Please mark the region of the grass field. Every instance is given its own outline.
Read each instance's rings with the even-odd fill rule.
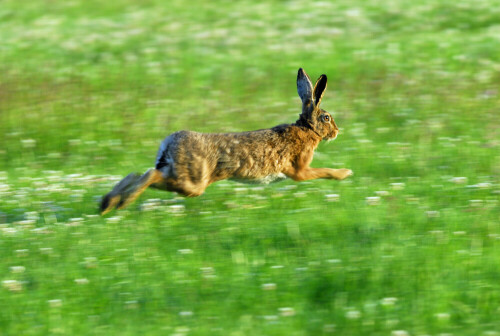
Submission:
[[[401,1],[198,1],[83,1],[3,0],[0,7],[0,335],[392,335],[500,335],[500,1],[443,0]],[[160,140],[180,128],[208,132],[246,131],[295,121],[301,110],[295,84],[297,68],[304,67],[313,78],[326,72],[330,82],[321,107],[331,112],[342,131],[336,141],[319,145],[313,165],[352,169],[356,175],[342,182],[322,180],[300,183],[288,181],[268,186],[251,186],[228,182],[213,184],[200,198],[184,199],[173,194],[148,189],[129,209],[98,217],[97,202],[124,175],[152,167]]]

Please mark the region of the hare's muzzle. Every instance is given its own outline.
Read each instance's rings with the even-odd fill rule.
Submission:
[[[331,140],[335,140],[338,135],[339,131],[339,130],[340,129],[336,128],[334,129],[330,132],[326,138],[326,140],[331,141]]]

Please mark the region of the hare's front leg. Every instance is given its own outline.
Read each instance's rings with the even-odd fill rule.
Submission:
[[[353,174],[352,170],[343,168],[342,169],[320,168],[314,168],[309,167],[299,170],[295,170],[294,172],[287,174],[288,176],[296,181],[302,181],[315,179],[322,178],[331,179],[342,180]]]
[[[353,175],[353,171],[349,169],[343,168],[339,169],[329,169],[331,172],[331,178],[338,180],[342,180],[352,175]]]

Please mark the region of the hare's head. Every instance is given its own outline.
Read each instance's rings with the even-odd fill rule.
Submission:
[[[313,87],[309,77],[301,67],[298,71],[297,82],[297,86],[298,94],[302,101],[302,112],[298,121],[298,123],[311,129],[324,140],[334,140],[338,134],[339,130],[332,117],[331,114],[320,108],[320,104],[325,90],[327,86],[327,76],[323,74],[318,79]]]

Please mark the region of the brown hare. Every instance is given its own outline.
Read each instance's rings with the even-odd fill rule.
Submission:
[[[331,115],[319,107],[327,84],[327,75],[320,75],[314,87],[305,71],[302,68],[298,70],[297,83],[298,94],[302,101],[302,112],[298,120],[293,124],[284,124],[268,129],[237,133],[204,134],[191,131],[179,131],[168,136],[161,144],[156,159],[156,166],[142,175],[131,173],[118,183],[102,200],[100,206],[101,214],[105,214],[115,207],[119,209],[125,208],[141,194],[147,187],[176,192],[185,196],[193,197],[201,195],[210,184],[220,180],[229,179],[252,183],[269,183],[289,177],[296,181],[301,181],[322,178],[341,180],[353,174],[350,169],[310,168],[309,166],[313,158],[313,153],[321,140],[331,140],[337,137],[339,130]]]

